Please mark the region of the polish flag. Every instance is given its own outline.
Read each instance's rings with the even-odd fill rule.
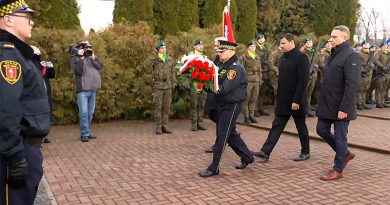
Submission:
[[[225,6],[223,13],[223,23],[222,36],[228,38],[226,39],[230,42],[235,42],[233,31],[231,20],[230,14],[228,6]]]

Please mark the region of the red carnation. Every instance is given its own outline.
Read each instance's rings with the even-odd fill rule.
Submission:
[[[201,83],[200,82],[197,86],[198,89],[202,89],[203,88],[203,84]]]

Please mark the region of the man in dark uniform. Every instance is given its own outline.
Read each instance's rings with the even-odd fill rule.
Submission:
[[[172,99],[172,91],[175,86],[176,82],[175,64],[172,58],[167,54],[166,49],[166,45],[164,41],[160,41],[156,46],[156,50],[150,55],[144,63],[144,66],[152,70],[153,82],[153,93],[154,111],[156,127],[156,134],[160,135],[164,133],[169,134],[173,134],[168,128],[168,122],[170,110]]]
[[[283,53],[283,55],[280,60],[279,67],[279,78],[275,109],[275,117],[270,131],[268,137],[259,152],[252,152],[255,156],[260,157],[263,161],[267,162],[273,149],[276,145],[287,123],[291,116],[293,117],[298,133],[301,145],[301,152],[297,157],[292,160],[297,161],[302,161],[310,158],[309,139],[308,129],[305,123],[306,106],[307,106],[305,95],[309,76],[309,62],[307,56],[301,52],[295,46],[293,34],[288,33],[281,36],[280,41],[280,47]]]
[[[40,148],[43,138],[49,133],[50,127],[50,108],[44,83],[43,77],[32,61],[34,53],[32,48],[24,42],[31,38],[31,32],[34,25],[30,14],[36,12],[29,8],[27,4],[22,0],[4,0],[0,2],[0,113],[0,205],[22,205],[33,204],[40,180],[43,174],[42,161],[42,156]]]
[[[218,107],[218,113],[219,119],[217,127],[217,137],[214,150],[212,163],[208,166],[209,167],[198,174],[202,177],[208,177],[219,174],[219,163],[227,142],[232,149],[233,149],[235,153],[241,157],[241,164],[236,166],[237,169],[244,169],[255,160],[254,159],[251,153],[237,131],[236,130],[236,120],[241,111],[242,103],[246,97],[247,77],[244,68],[239,64],[237,55],[235,55],[236,43],[225,41],[219,41],[220,45],[219,44],[218,54],[220,61],[223,63],[219,71],[219,88],[215,97]]]
[[[318,121],[316,128],[317,134],[323,138],[336,153],[333,169],[321,177],[322,180],[334,180],[343,177],[342,172],[347,163],[356,156],[348,150],[348,144],[347,140],[348,128],[350,121],[356,119],[356,98],[359,87],[361,68],[362,63],[358,53],[351,48],[349,43],[350,35],[348,27],[341,25],[335,27],[331,33],[330,41],[333,47],[330,58],[327,62],[323,81],[320,90],[320,95],[317,112]],[[333,123],[334,133],[331,132],[331,127]]]

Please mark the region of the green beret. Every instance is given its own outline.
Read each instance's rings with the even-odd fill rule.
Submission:
[[[161,40],[161,41],[158,42],[156,46],[156,49],[158,50],[161,48],[159,47],[166,46],[165,42]]]
[[[197,39],[193,41],[193,45],[196,46],[200,44],[203,44],[203,41],[201,39]]]

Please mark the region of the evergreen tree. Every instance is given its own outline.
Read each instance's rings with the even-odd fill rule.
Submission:
[[[256,17],[257,11],[256,0],[242,0],[238,6],[238,12],[236,28],[235,32],[237,37],[237,41],[241,43],[246,43],[254,38],[256,34]]]
[[[224,1],[216,0],[205,0],[204,4],[204,8],[203,25],[205,28],[210,27],[215,24],[220,24],[222,21],[222,13],[223,9],[226,4]]]
[[[181,4],[178,8],[178,16],[180,20],[178,22],[179,29],[182,31],[187,31],[189,30],[193,27],[198,27],[199,25],[198,0],[181,0]]]
[[[79,12],[79,8],[76,0],[29,0],[29,6],[36,10],[36,12],[34,16],[34,20],[35,26],[41,26],[46,28],[65,29],[73,29],[80,28],[80,21],[78,16]]]
[[[262,1],[257,1],[257,11],[258,9],[257,18],[257,29],[258,33],[263,33],[266,37],[271,38],[278,34],[277,33],[281,23],[280,21],[282,12],[283,6],[284,5],[280,4],[279,0],[264,0]]]
[[[168,0],[170,1],[162,0],[155,0],[154,7],[153,12],[154,10],[154,18],[156,22],[155,27],[155,34],[160,34],[163,38],[167,34],[175,34],[179,31],[178,20],[177,9],[176,9],[178,4],[179,6],[181,2],[181,0]]]
[[[354,35],[356,27],[358,17],[358,13],[360,6],[358,0],[338,0],[337,2],[336,15],[337,16],[336,21],[336,25],[344,25],[348,27],[350,29],[351,37]]]
[[[153,7],[154,1],[152,0],[115,0],[115,5],[113,13],[113,21],[114,23],[118,23],[124,20],[135,23],[139,21],[145,21],[153,28],[154,24],[153,15]]]
[[[279,2],[283,5],[283,8],[281,15],[279,32],[282,33],[288,32],[291,33],[298,35],[304,33],[304,29],[308,22],[309,4],[309,0],[297,0],[293,2],[289,0],[283,0]]]
[[[322,0],[311,0],[310,6],[309,21],[310,30],[315,32],[318,36],[321,36],[329,34],[331,30],[335,25],[336,24],[336,20],[338,18],[338,15],[336,19],[336,12],[337,3],[336,1]]]

